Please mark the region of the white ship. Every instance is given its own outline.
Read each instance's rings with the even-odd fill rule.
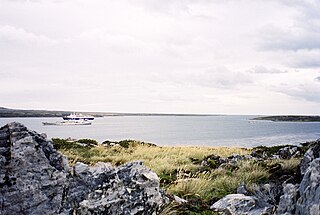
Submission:
[[[73,113],[71,114],[62,118],[65,120],[94,120],[94,117],[90,115],[86,115],[79,113]]]

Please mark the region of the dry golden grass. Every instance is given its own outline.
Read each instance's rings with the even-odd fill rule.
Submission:
[[[261,162],[253,160],[248,160],[240,161],[235,164],[222,165],[218,168],[210,167],[204,171],[200,164],[203,159],[208,156],[213,154],[223,157],[227,157],[233,154],[245,155],[250,153],[251,149],[242,148],[222,147],[159,147],[133,141],[123,141],[125,147],[119,145],[111,146],[107,146],[101,145],[88,147],[80,146],[75,143],[69,143],[64,140],[56,139],[55,146],[64,154],[68,157],[71,165],[79,161],[89,164],[94,164],[100,161],[105,162],[110,162],[114,165],[118,166],[127,162],[139,160],[143,161],[145,165],[158,174],[161,180],[162,187],[166,189],[168,193],[174,194],[186,199],[191,200],[191,202],[197,201],[199,202],[191,207],[196,207],[195,211],[203,211],[200,213],[185,213],[184,209],[180,213],[181,205],[168,205],[161,214],[213,214],[207,207],[212,201],[219,199],[230,193],[234,193],[241,183],[244,182],[248,185],[262,182],[271,176],[267,167],[280,164],[283,170],[293,171],[298,165],[301,159],[279,160],[268,160]],[[202,209],[199,208],[201,204]]]
[[[250,149],[226,147],[156,147],[143,145],[139,145],[135,147],[124,148],[120,146],[106,147],[101,145],[87,150],[82,154],[74,150],[61,150],[61,152],[67,156],[72,164],[78,161],[87,162],[85,163],[93,164],[100,161],[106,162],[110,162],[114,165],[120,165],[130,161],[141,160],[147,166],[158,174],[165,172],[182,169],[192,171],[199,166],[192,162],[191,158],[200,160],[209,155],[213,154],[225,157],[235,154],[246,154],[250,153]]]
[[[287,170],[295,170],[298,166],[301,160],[300,158],[292,158],[287,160],[281,159],[277,159],[270,161],[269,160],[269,165],[272,165],[278,163],[282,166],[282,169]]]

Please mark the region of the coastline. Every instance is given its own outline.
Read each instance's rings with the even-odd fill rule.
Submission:
[[[293,115],[280,115],[276,116],[268,116],[256,117],[250,120],[263,120],[277,122],[320,122],[320,116],[311,116]]]
[[[44,117],[62,117],[68,115],[69,115],[74,112],[80,112],[78,111],[70,111],[40,110],[33,110],[13,109],[1,107],[0,108],[0,118],[24,118],[35,117],[39,118]],[[195,116],[193,117],[202,116],[224,116],[224,114],[191,114],[163,113],[128,113],[106,112],[101,112],[83,111],[79,111],[82,113],[94,116],[95,117],[102,117],[123,116]]]

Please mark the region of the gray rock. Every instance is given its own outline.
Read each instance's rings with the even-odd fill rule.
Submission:
[[[201,167],[202,169],[206,169],[206,167],[213,168],[213,169],[218,168],[221,164],[226,163],[226,159],[222,158],[219,156],[213,154],[208,156],[207,156],[203,159],[201,163]]]
[[[237,193],[239,194],[243,194],[247,196],[254,196],[259,204],[263,206],[264,207],[270,207],[274,208],[277,204],[277,200],[280,196],[282,192],[282,186],[275,183],[271,182],[264,184],[259,185],[257,184],[250,184],[248,187],[243,181],[242,183],[237,189]]]
[[[128,214],[132,215],[137,214],[151,214],[160,210],[159,203],[162,205],[167,203],[159,189],[159,179],[156,174],[152,172],[143,165],[142,162],[135,162],[129,163],[113,171],[107,181],[103,182],[99,187],[99,188],[89,193],[88,198],[81,202],[78,210],[78,214],[102,214],[100,213],[109,214]]]
[[[24,126],[18,123],[10,123],[0,129],[0,214],[42,214],[149,214],[153,214],[157,212],[167,200],[164,193],[159,187],[159,179],[156,174],[151,171],[140,162],[129,163],[117,168],[112,167],[109,163],[98,163],[92,167],[78,162],[73,168],[69,168],[67,159],[54,149],[51,141],[47,140],[45,136],[29,130]]]
[[[284,159],[288,159],[295,158],[301,156],[299,149],[297,146],[288,146],[281,148],[277,153],[277,158]]]
[[[247,187],[245,183],[246,182],[242,182],[238,188],[237,189],[237,194],[250,195],[250,193],[247,189]]]
[[[299,189],[300,196],[297,202],[296,207],[296,214],[300,214],[302,215],[306,214],[313,215],[319,215],[320,213],[320,158],[317,158],[312,161],[309,166],[306,170],[303,178],[300,184]]]
[[[74,167],[74,174],[76,175],[80,175],[84,173],[86,174],[89,170],[89,166],[80,162],[77,162]]]
[[[2,160],[0,170],[0,185],[1,189],[0,194],[0,214],[44,214],[44,210],[48,214],[58,214],[62,208],[61,202],[64,202],[64,194],[66,186],[68,168],[67,163],[61,154],[58,153],[54,150],[50,141],[46,141],[42,136],[32,131],[30,131],[20,124],[16,123],[12,123],[0,128],[0,134],[1,142],[7,144],[2,144],[1,148],[6,150],[0,156]]]
[[[304,175],[311,162],[315,159],[320,157],[320,143],[319,141],[316,145],[312,146],[308,150],[304,155],[304,156],[300,164],[300,167],[301,175]]]
[[[283,194],[280,198],[279,204],[277,209],[277,213],[278,215],[287,214],[294,214],[295,212],[295,208],[297,197],[297,186],[292,184],[285,184],[283,190]]]
[[[235,165],[240,161],[244,160],[245,158],[244,156],[237,154],[235,154],[233,155],[229,157],[228,156],[228,160],[229,164],[233,164]]]
[[[231,194],[226,196],[222,199],[214,203],[214,204],[209,208],[215,210],[213,211],[221,212],[226,215],[254,215],[271,214],[271,207],[268,205],[260,205],[259,201],[256,197],[252,196],[248,196],[241,194]]]
[[[316,141],[310,145],[310,149],[305,154],[300,164],[300,169],[302,177],[302,182],[300,178],[299,172],[290,177],[296,177],[296,181],[301,183],[296,185],[290,184],[286,184],[289,179],[286,179],[284,184],[282,184],[284,176],[286,176],[284,172],[278,172],[280,178],[275,178],[267,183],[262,185],[257,185],[253,184],[249,186],[243,183],[237,189],[237,194],[228,195],[211,206],[215,211],[219,211],[225,214],[273,214],[276,208],[276,214],[287,215],[295,214],[308,215],[320,215],[320,142]],[[288,159],[300,156],[301,149],[295,146],[282,147],[272,158]],[[228,164],[235,163],[242,159],[238,156],[230,157]],[[270,158],[262,154],[261,156],[269,159]],[[256,156],[257,153],[253,153],[252,156]],[[259,157],[262,152],[259,152]]]

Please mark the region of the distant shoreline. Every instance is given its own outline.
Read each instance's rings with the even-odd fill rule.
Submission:
[[[42,118],[61,117],[69,115],[75,111],[60,111],[38,110],[34,110],[12,109],[8,108],[0,107],[0,118]],[[185,114],[163,113],[127,113],[105,112],[86,112],[79,111],[85,114],[91,115],[97,118],[101,117],[124,116],[176,116],[178,117],[183,116],[196,117],[200,116],[204,117],[219,116],[226,116],[226,114]],[[252,118],[251,120],[263,120],[277,122],[320,122],[320,116],[313,116],[291,115],[280,115],[276,116],[264,116]]]
[[[281,115],[277,116],[266,116],[253,118],[252,120],[261,120],[277,122],[320,122],[320,116],[308,116],[290,115]]]
[[[37,118],[46,117],[62,117],[68,115],[69,115],[74,112],[72,111],[59,111],[37,110],[28,110],[12,109],[0,107],[0,118],[26,118],[39,117]],[[80,112],[83,113],[91,115],[95,117],[116,116],[223,116],[223,114],[173,114],[151,113],[124,113],[102,112],[84,112]]]

